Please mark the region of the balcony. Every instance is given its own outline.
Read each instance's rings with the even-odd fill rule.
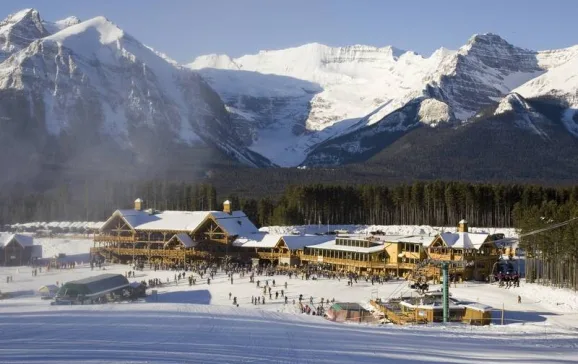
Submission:
[[[208,252],[191,250],[159,249],[137,249],[125,248],[103,247],[98,248],[91,248],[91,254],[96,252],[103,253],[111,253],[119,256],[138,257],[158,257],[178,259],[185,257],[205,257],[209,256]]]
[[[98,234],[94,236],[94,241],[97,242],[125,242],[132,243],[137,241],[134,236],[119,236],[104,234]]]
[[[261,259],[271,259],[273,260],[281,258],[288,258],[292,257],[290,253],[275,252],[256,252],[257,256]]]
[[[302,261],[306,261],[312,263],[323,263],[343,266],[360,268],[373,269],[398,269],[398,264],[394,263],[387,263],[376,261],[359,261],[351,259],[347,259],[327,257],[322,257],[321,260],[318,256],[301,254],[300,257]],[[413,269],[414,264],[406,263],[399,263],[399,267],[403,269]]]

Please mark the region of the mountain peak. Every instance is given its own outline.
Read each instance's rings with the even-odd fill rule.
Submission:
[[[66,18],[59,20],[54,23],[59,24],[61,24],[67,26],[75,25],[81,23],[81,21],[78,17],[74,16],[70,16]]]
[[[38,11],[34,9],[24,9],[10,15],[5,19],[0,22],[0,60],[4,59],[14,52],[26,47],[35,40],[48,35],[47,31],[44,27]]]
[[[507,41],[500,36],[496,34],[492,33],[485,33],[481,34],[476,34],[472,35],[468,41],[468,44],[472,44],[481,42],[482,43],[504,44],[509,44]]]
[[[27,8],[11,14],[2,22],[6,22],[4,21],[15,23],[20,21],[26,18],[39,18],[39,14],[37,10],[32,8]]]
[[[87,44],[92,44],[92,42],[97,41],[104,45],[116,42],[125,36],[124,31],[106,18],[102,16],[99,16],[88,20],[68,27],[50,36],[46,37],[46,39],[60,43],[67,47],[67,42],[75,42],[78,40],[90,42]]]

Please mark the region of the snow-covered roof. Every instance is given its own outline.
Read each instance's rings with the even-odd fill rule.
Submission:
[[[436,237],[429,235],[401,235],[399,236],[385,236],[384,241],[393,242],[419,244],[423,245],[424,247],[428,247],[432,244]]]
[[[23,247],[31,247],[33,244],[33,238],[30,236],[19,234],[10,234],[0,233],[0,247],[3,247],[9,243],[14,239],[15,240]]]
[[[278,244],[280,240],[283,240],[289,249],[292,250],[301,249],[306,246],[314,246],[318,244],[326,242],[330,240],[334,240],[334,237],[322,235],[290,235],[272,234],[261,232],[250,234],[251,235],[241,236],[234,241],[232,245],[241,246],[245,248],[274,248]]]
[[[262,232],[256,233],[238,237],[233,243],[232,245],[247,248],[274,248],[282,237],[282,235],[274,234],[270,234]]]
[[[384,250],[384,246],[383,243],[379,242],[378,245],[371,247],[358,247],[341,245],[337,245],[335,239],[323,243],[314,245],[308,245],[305,247],[309,248],[329,250],[336,250],[350,252],[365,253],[369,253],[378,252]]]
[[[193,241],[190,237],[190,236],[185,233],[178,233],[180,234],[177,234],[170,240],[174,239],[178,239],[185,247],[189,248],[194,247],[199,244],[198,243],[198,242]]]
[[[176,231],[191,232],[196,230],[204,220],[212,216],[219,225],[230,235],[247,235],[259,231],[255,226],[242,211],[234,211],[230,214],[219,211],[165,211],[157,213],[152,213],[152,211],[141,211],[128,209],[126,210],[117,210],[109,220],[117,216],[121,216],[134,230],[149,231]]]
[[[334,237],[326,235],[284,235],[283,239],[287,245],[291,250],[300,249],[304,248],[306,246],[314,247],[319,245],[330,241],[334,241]]]
[[[484,312],[492,311],[494,309],[490,306],[479,303],[462,303],[462,306],[468,309]]]
[[[450,247],[456,249],[479,249],[487,239],[490,234],[484,233],[479,233],[459,232],[457,233],[442,233],[441,237],[446,244]]]
[[[463,219],[459,221],[459,224],[467,224],[467,221],[464,219]]]
[[[241,236],[253,234],[259,231],[258,229],[245,214],[241,211],[234,211],[230,214],[220,211],[215,212],[211,212],[211,214],[215,219],[218,224],[230,235],[234,235]]]

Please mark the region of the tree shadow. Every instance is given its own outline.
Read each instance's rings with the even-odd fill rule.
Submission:
[[[202,304],[206,305],[210,304],[212,298],[211,293],[207,290],[193,290],[189,291],[182,291],[168,292],[157,294],[156,297],[152,295],[147,296],[146,302],[155,303],[183,303]]]
[[[544,322],[548,320],[548,316],[558,316],[558,314],[551,312],[527,311],[519,311],[505,310],[504,315],[504,324],[516,324],[533,323]],[[501,322],[501,317],[502,313],[501,310],[493,310],[492,313],[492,322],[497,323]]]

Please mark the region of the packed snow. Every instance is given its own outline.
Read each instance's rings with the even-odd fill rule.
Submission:
[[[346,281],[321,277],[309,280],[285,275],[255,276],[261,285],[272,285],[272,297],[265,295],[265,304],[252,304],[252,297],[262,297],[263,291],[245,275],[234,274],[233,285],[223,271],[218,272],[209,284],[195,273],[195,285],[190,286],[186,280],[175,281],[175,271],[145,269],[136,273],[134,280],[160,279],[164,284],[157,288],[156,299],[151,296],[140,302],[82,306],[51,306],[48,301],[40,299],[38,290],[41,286],[57,284],[105,273],[125,273],[132,268],[125,265],[105,265],[103,270],[91,269],[87,263],[91,239],[42,238],[34,241],[42,246],[44,258],[67,254],[61,261],[75,262],[75,268],[43,270],[33,277],[31,267],[0,267],[0,292],[12,296],[0,301],[0,329],[6,333],[0,343],[1,362],[51,363],[74,362],[120,362],[205,363],[209,360],[227,363],[259,362],[294,363],[328,363],[515,362],[574,363],[578,358],[578,296],[574,291],[522,283],[520,287],[507,289],[492,285],[468,282],[454,284],[450,289],[453,298],[490,305],[494,308],[492,326],[477,327],[457,324],[446,325],[401,326],[329,322],[321,317],[302,314],[296,302],[301,293],[308,304],[311,296],[317,306],[321,298],[344,302],[356,302],[368,307],[368,301],[378,297],[383,299],[416,294],[403,279],[373,285],[362,279],[350,287]],[[384,231],[402,233],[424,233],[427,227],[373,227]],[[368,227],[330,226],[336,228],[364,231]],[[274,298],[281,289],[288,298],[288,304],[282,297]],[[506,234],[513,235],[515,231],[495,229]],[[505,326],[500,325],[503,306]],[[6,283],[6,276],[12,276],[14,282]],[[286,230],[299,230],[305,227],[294,226]],[[232,305],[232,298],[237,298],[238,307]],[[281,231],[281,226],[267,229]]]
[[[262,291],[246,276],[242,278],[235,274],[233,285],[224,272],[219,272],[209,284],[195,274],[197,281],[192,287],[184,280],[174,283],[175,271],[137,271],[134,279],[138,281],[156,278],[169,283],[157,288],[157,298],[149,297],[143,302],[82,306],[51,306],[36,293],[41,286],[65,282],[104,273],[124,273],[131,268],[122,265],[106,266],[104,271],[94,270],[79,261],[75,268],[43,271],[33,278],[30,267],[0,268],[0,292],[13,294],[14,298],[0,300],[0,327],[5,334],[0,342],[2,362],[52,363],[73,362],[121,362],[204,363],[215,360],[224,363],[338,363],[505,362],[540,362],[571,363],[578,360],[578,334],[575,329],[578,324],[576,294],[570,291],[523,284],[519,288],[505,289],[492,285],[468,283],[458,284],[449,290],[454,298],[479,302],[496,308],[492,326],[475,327],[456,324],[448,325],[400,326],[329,322],[320,317],[303,314],[294,302],[302,293],[307,304],[312,296],[316,305],[321,298],[366,304],[369,299],[379,297],[385,299],[411,293],[406,281],[394,281],[374,285],[361,279],[350,288],[342,281],[323,278],[309,280],[281,275],[256,277],[262,284],[276,282],[273,292],[283,289],[288,298],[288,305],[282,297],[269,299],[267,294],[265,304],[252,305],[251,296],[262,296]],[[499,325],[502,305],[505,309],[505,326]],[[233,306],[229,294],[237,299],[239,306]],[[5,283],[7,274],[13,277],[13,283]],[[516,303],[518,294],[522,299],[522,304]]]

